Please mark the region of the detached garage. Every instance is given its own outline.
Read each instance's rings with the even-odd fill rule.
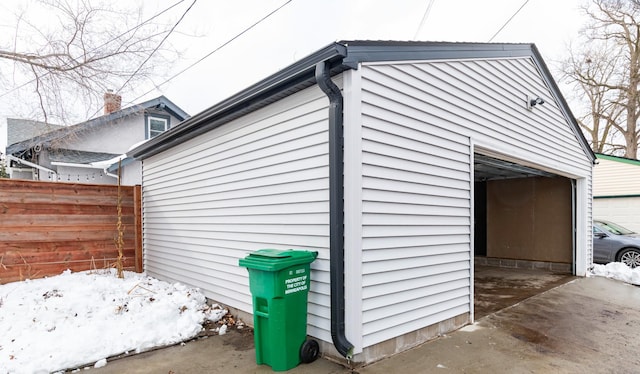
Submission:
[[[195,116],[132,151],[135,158],[143,160],[143,225],[145,270],[151,275],[200,287],[208,297],[243,312],[252,313],[247,270],[238,266],[238,259],[260,248],[316,250],[320,252],[312,267],[307,334],[321,341],[323,354],[367,363],[406,349],[474,321],[474,258],[515,266],[556,267],[583,277],[591,260],[591,174],[595,158],[534,44],[492,44],[346,41],[334,43]]]

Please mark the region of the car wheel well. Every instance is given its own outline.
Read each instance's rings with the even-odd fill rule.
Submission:
[[[617,252],[615,257],[615,261],[620,261],[620,260],[622,253],[628,250],[632,250],[637,252],[640,253],[640,248],[632,247],[626,247],[622,248]]]

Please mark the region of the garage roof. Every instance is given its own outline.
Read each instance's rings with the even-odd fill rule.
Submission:
[[[143,159],[159,153],[185,141],[207,132],[221,125],[272,103],[315,84],[315,65],[324,61],[331,69],[331,74],[335,75],[348,69],[357,69],[360,62],[456,59],[522,57],[531,57],[537,65],[547,85],[556,98],[576,137],[592,162],[596,159],[567,104],[551,75],[539,52],[534,44],[492,43],[411,42],[400,41],[339,41],[325,47],[242,91],[186,120],[180,124],[134,149],[128,154],[138,159]]]

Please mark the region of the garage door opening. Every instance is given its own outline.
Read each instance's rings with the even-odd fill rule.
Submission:
[[[527,166],[475,153],[474,158],[474,291],[475,319],[479,318],[563,283],[572,278],[574,266],[574,184],[571,179]]]

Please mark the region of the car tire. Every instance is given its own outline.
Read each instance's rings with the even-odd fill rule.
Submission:
[[[617,257],[617,261],[623,263],[632,268],[640,267],[640,250],[633,248],[626,248],[619,252]]]

